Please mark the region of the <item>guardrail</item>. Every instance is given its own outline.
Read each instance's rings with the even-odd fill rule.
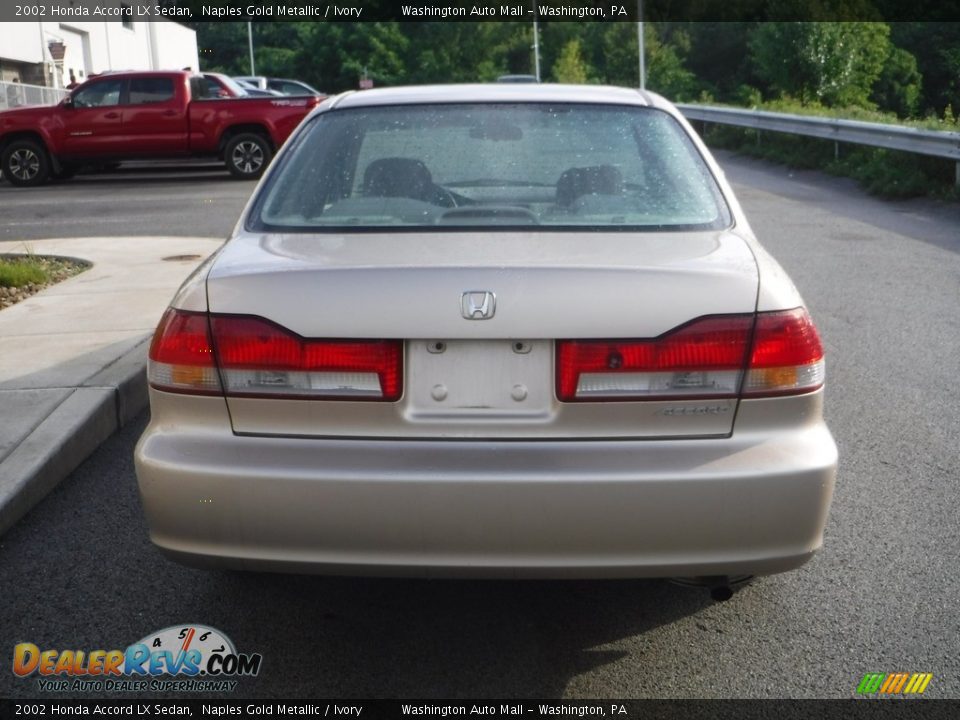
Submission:
[[[758,130],[802,135],[835,141],[835,153],[839,154],[839,143],[850,143],[891,149],[954,160],[956,164],[956,184],[960,188],[960,133],[929,130],[888,124],[770,112],[765,111],[686,104],[679,104],[678,107],[687,119],[703,122],[738,126]]]
[[[53,105],[59,102],[69,91],[62,89],[18,83],[0,82],[0,110],[12,109],[19,107],[41,105]]]

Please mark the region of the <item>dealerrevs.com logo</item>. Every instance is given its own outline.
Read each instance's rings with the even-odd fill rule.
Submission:
[[[103,650],[41,649],[33,643],[19,643],[13,649],[13,673],[22,678],[37,676],[38,690],[49,692],[148,692],[165,691],[188,692],[214,692],[233,691],[239,682],[236,678],[257,676],[263,655],[238,653],[229,637],[214,628],[195,623],[169,627],[149,635],[124,649]]]

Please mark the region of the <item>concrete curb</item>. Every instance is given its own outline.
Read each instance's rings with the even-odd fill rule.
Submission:
[[[145,366],[149,335],[77,388],[44,419],[4,461],[0,467],[0,535],[2,535],[67,477],[105,441],[139,414],[147,405],[148,398]]]
[[[139,415],[149,403],[145,370],[149,339],[176,289],[202,261],[223,244],[214,238],[153,236],[92,237],[32,240],[25,249],[36,254],[78,258],[92,265],[87,271],[58,283],[0,312],[0,536],[13,526],[112,435]]]

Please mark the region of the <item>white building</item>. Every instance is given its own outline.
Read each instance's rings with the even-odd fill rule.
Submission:
[[[162,19],[140,22],[134,20],[90,22],[81,20],[64,19],[57,22],[0,22],[0,83],[20,83],[61,88],[106,70],[199,69],[199,61],[196,32],[178,23]]]

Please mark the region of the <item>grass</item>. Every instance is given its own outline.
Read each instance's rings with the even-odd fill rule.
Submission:
[[[89,268],[90,264],[85,261],[67,257],[36,255],[26,246],[26,255],[0,254],[0,311],[13,305],[52,285],[74,276]]]
[[[6,258],[0,257],[0,286],[17,288],[33,284],[40,285],[50,282],[50,277],[42,262],[33,257],[17,258]]]

